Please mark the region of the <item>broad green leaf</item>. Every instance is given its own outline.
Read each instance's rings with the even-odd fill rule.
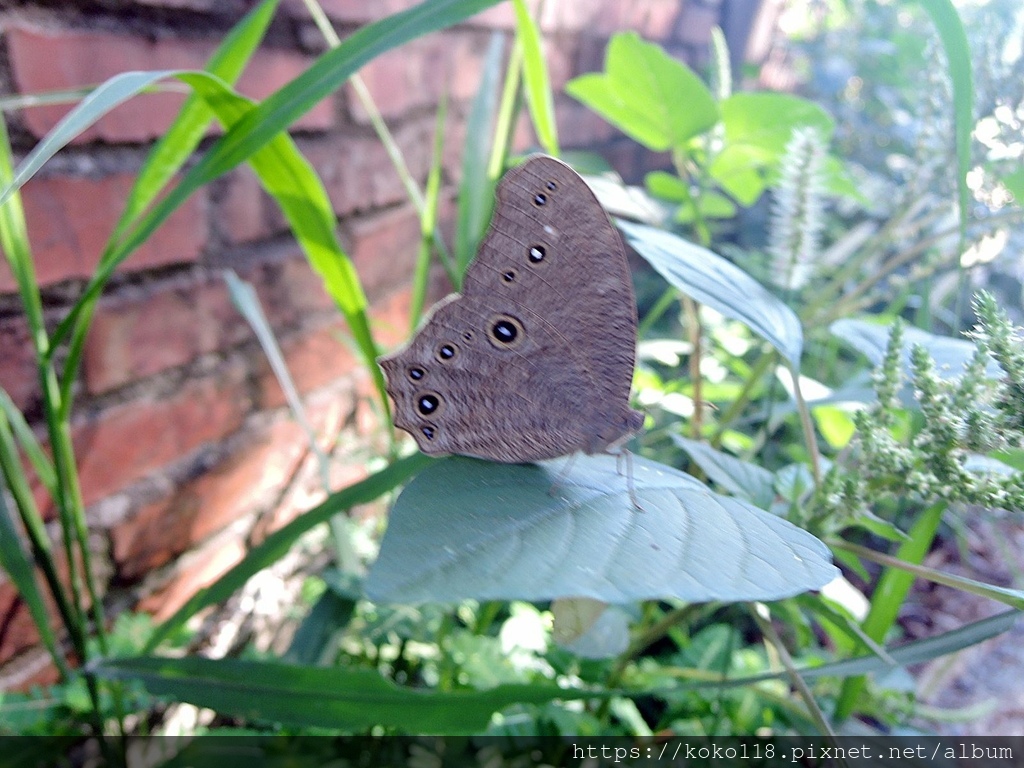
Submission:
[[[727,196],[711,191],[704,191],[696,200],[697,208],[703,219],[732,219],[737,213],[737,206]],[[694,222],[692,206],[681,206],[674,217],[677,222],[687,224]]]
[[[176,658],[147,657],[102,660],[91,668],[100,679],[140,682],[150,694],[213,709],[221,714],[255,720],[351,732],[383,727],[406,733],[471,734],[484,731],[493,713],[515,703],[541,703],[557,699],[594,698],[595,692],[565,689],[552,685],[505,684],[488,690],[465,690],[450,692],[399,687],[373,670],[291,665],[264,660],[208,659],[196,656]]]
[[[904,368],[908,375],[911,370],[910,351],[914,345],[921,345],[935,361],[938,375],[946,379],[963,375],[963,367],[973,358],[977,347],[968,340],[932,334],[914,327],[905,327],[903,331],[904,345],[903,356]],[[875,367],[882,363],[891,333],[891,326],[858,319],[846,318],[834,322],[830,327],[831,332],[866,356]],[[1002,369],[991,359],[985,371],[989,377],[996,378],[1002,375]]]
[[[245,584],[248,579],[284,556],[299,537],[314,527],[327,521],[336,514],[347,511],[354,506],[371,502],[407,480],[431,460],[423,454],[415,454],[396,462],[365,479],[329,496],[326,500],[270,535],[260,544],[250,550],[246,557],[212,584],[197,591],[184,606],[157,628],[145,649],[150,652],[165,638],[181,626],[198,611],[210,605],[224,601]]]
[[[589,107],[638,142],[655,151],[664,151],[684,146],[689,140],[709,130],[718,120],[718,108],[708,89],[688,66],[670,56],[659,46],[646,42],[633,32],[616,34],[611,40],[606,53],[605,72],[601,74],[590,73],[576,78],[566,85],[566,92]]]
[[[733,144],[724,147],[714,158],[708,170],[710,175],[720,186],[745,207],[753,206],[768,187],[770,173],[777,163],[779,156],[761,147],[751,145]]]
[[[585,597],[616,604],[648,599],[673,598],[692,601],[777,599],[824,586],[835,574],[827,548],[809,533],[738,499],[717,495],[690,475],[636,456],[631,458],[631,478],[617,471],[615,456],[575,456],[569,463],[558,461],[535,465],[507,465],[455,456],[432,464],[407,486],[394,505],[379,556],[364,585],[371,600],[396,603],[449,602],[466,599],[539,601],[568,597]],[[630,500],[630,481],[641,510]]]
[[[726,145],[739,144],[760,148],[777,157],[782,154],[795,127],[817,127],[827,144],[834,131],[834,120],[821,106],[808,100],[789,94],[766,92],[743,92],[734,94],[721,103],[721,113]]]
[[[948,70],[952,85],[956,155],[958,168],[957,179],[961,241],[965,238],[969,210],[970,192],[967,182],[967,175],[971,167],[970,159],[971,135],[974,125],[974,90],[970,47],[964,28],[955,6],[951,0],[916,0],[929,15],[938,32],[946,54]]]
[[[818,128],[827,143],[834,130],[834,121],[823,108],[812,102],[789,94],[762,92],[755,93],[745,92],[733,94],[722,102],[721,109],[724,132],[724,145],[712,162],[708,172],[725,190],[744,206],[749,206],[756,202],[767,187],[771,174],[775,171],[794,128],[806,126]],[[842,176],[835,173],[829,174],[840,187]]]
[[[713,481],[730,492],[749,501],[759,508],[768,510],[771,506],[775,496],[773,472],[715,449],[706,443],[693,440],[677,435],[672,435],[672,440],[687,452],[691,458],[704,472]]]
[[[630,245],[674,287],[725,316],[742,322],[769,342],[793,365],[799,365],[802,349],[802,326],[794,312],[743,271],[717,254],[665,231],[620,220],[616,223],[625,234]]]
[[[525,0],[513,0],[516,19],[517,37],[523,53],[523,84],[527,105],[540,143],[546,153],[553,156],[559,156],[559,150],[552,92],[545,59],[541,47],[540,34],[527,6]]]
[[[674,202],[683,202],[691,199],[691,193],[686,181],[674,174],[663,171],[654,171],[645,175],[644,182],[647,191],[658,198]]]

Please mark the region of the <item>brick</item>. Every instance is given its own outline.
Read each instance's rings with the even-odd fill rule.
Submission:
[[[628,6],[626,20],[623,28],[634,30],[647,40],[662,41],[669,39],[675,32],[683,8],[688,4],[683,0],[643,0]]]
[[[434,110],[443,92],[456,101],[470,99],[476,92],[479,84],[483,55],[487,40],[481,36],[452,31],[419,38],[375,58],[364,66],[359,72],[377,108],[385,118],[395,119],[415,110],[427,109]],[[367,114],[350,86],[345,87],[345,101],[355,122],[368,123]]]
[[[27,226],[33,249],[33,257],[37,279],[41,285],[49,285],[71,279],[85,279],[92,275],[133,184],[133,177],[128,174],[114,174],[95,179],[63,176],[32,179],[22,190]],[[122,271],[137,271],[171,264],[195,262],[205,245],[207,237],[205,191],[200,190],[190,198],[141,246],[120,266]],[[0,266],[0,293],[11,291],[16,286],[5,260]]]
[[[180,608],[199,590],[211,584],[242,560],[246,553],[245,545],[237,538],[231,538],[225,541],[217,540],[212,541],[200,551],[190,555],[178,565],[177,572],[171,580],[159,589],[143,598],[136,609],[151,613],[157,622],[166,620]]]
[[[274,329],[281,329],[298,325],[310,318],[327,313],[336,316],[337,306],[327,293],[321,277],[314,271],[303,253],[297,249],[291,257],[281,262],[263,265],[259,269],[242,275],[255,285],[264,311]]]
[[[353,342],[345,340],[350,336],[343,321],[337,320],[324,326],[305,330],[281,341],[281,345],[287,367],[298,391],[303,395],[325,387],[364,368],[362,358],[357,356]],[[375,303],[369,310],[371,328],[377,345],[382,350],[391,347],[407,335],[409,319],[410,291],[405,288]],[[260,409],[281,408],[285,403],[284,395],[269,365],[261,360],[259,373]]]
[[[38,382],[35,359],[27,322],[21,315],[0,320],[0,386],[10,396],[17,407],[24,412],[34,408],[40,403],[41,393]]]
[[[720,23],[720,9],[716,6],[706,3],[691,2],[686,5],[680,15],[676,33],[678,41],[687,45],[707,47],[709,42],[712,29]]]
[[[602,143],[618,134],[618,130],[600,116],[582,104],[568,98],[560,98],[555,101],[555,111],[557,123],[563,126],[572,126],[572,131],[561,137],[566,146],[581,147],[591,147],[595,144]]]
[[[170,38],[150,39],[92,30],[55,30],[20,25],[9,28],[7,37],[14,80],[18,93],[33,93],[46,90],[71,88],[100,82],[116,74],[130,70],[201,69],[216,46],[215,39],[191,40]],[[119,106],[75,139],[78,144],[96,139],[110,142],[144,142],[158,137],[166,131],[184,99],[183,94],[159,93],[142,95]],[[283,50],[263,49],[253,58],[239,82],[239,91],[254,98],[263,98],[302,72],[311,60],[307,57]],[[63,104],[31,108],[24,112],[26,125],[35,136],[42,136],[72,108]],[[333,106],[326,99],[297,121],[295,128],[324,129],[334,125]]]
[[[145,398],[120,405],[79,420],[74,424],[72,433],[85,503],[89,504],[122,489],[135,480],[186,455],[205,443],[220,440],[238,429],[250,404],[244,385],[244,368],[240,365],[232,365],[221,371],[218,376],[189,382],[165,399]]]
[[[306,436],[295,421],[281,419],[211,470],[178,490],[168,498],[146,506],[137,514],[112,530],[113,554],[119,578],[129,582],[134,582],[237,520],[252,514],[272,500],[293,474],[308,449]]]
[[[232,304],[224,281],[218,276],[198,280],[193,277],[171,280],[155,287],[114,295],[102,301],[91,325],[84,352],[83,369],[86,386],[90,393],[99,394],[120,386],[187,363],[202,355],[221,350],[249,338],[251,333],[246,322]]]
[[[254,172],[247,166],[242,166],[228,175],[224,182],[226,191],[218,202],[214,220],[229,242],[235,244],[247,244],[266,238],[283,229],[283,221],[272,225],[270,210],[273,203],[270,197],[266,194]]]
[[[412,205],[404,205],[375,215],[364,217],[350,222],[347,227],[349,246],[348,251],[354,263],[365,291],[371,301],[397,287],[408,282],[413,273],[420,237],[419,217]]]
[[[308,329],[279,340],[289,374],[300,395],[316,390],[352,373],[360,364],[350,346],[342,341],[348,333],[343,321],[338,320],[320,328]],[[259,408],[264,409],[283,407],[286,403],[283,392],[269,364],[261,359],[258,370],[260,395]]]
[[[0,586],[0,663],[6,661],[30,648],[40,642],[40,637],[26,605],[11,582],[2,582]]]
[[[406,193],[397,172],[380,141],[374,137],[347,137],[343,140],[313,140],[299,143],[301,150],[317,171],[332,202],[332,206],[338,215],[345,216],[354,212],[389,206],[407,199]],[[395,130],[394,137],[412,176],[422,188],[430,166],[433,143],[433,118],[405,122]]]

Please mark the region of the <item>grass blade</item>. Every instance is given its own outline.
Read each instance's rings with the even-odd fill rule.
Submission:
[[[477,248],[491,217],[497,174],[491,174],[488,165],[491,148],[487,140],[493,134],[498,103],[498,91],[504,48],[504,39],[498,32],[491,36],[485,58],[480,84],[467,118],[467,135],[478,139],[466,142],[463,150],[461,176],[458,195],[458,207],[455,238],[455,254],[458,276],[457,289],[468,265],[475,255]]]
[[[484,732],[494,712],[516,703],[542,703],[557,699],[599,698],[602,694],[590,691],[568,689],[549,684],[504,684],[485,690],[445,691],[399,687],[375,670],[293,665],[261,660],[142,657],[106,660],[91,667],[99,677],[141,682],[151,693],[213,709],[221,713],[267,721],[328,728],[335,732],[361,732],[379,725],[409,733],[468,734]]]
[[[549,155],[558,156],[559,151],[552,93],[546,63],[542,52],[539,32],[526,4],[525,0],[514,0],[518,40],[522,48],[523,58],[524,87],[527,103],[540,143]]]
[[[7,504],[4,486],[0,485],[0,565],[10,578],[21,600],[25,602],[43,642],[62,676],[66,678],[69,672],[62,655],[59,651],[56,638],[50,626],[50,619],[40,590],[36,580],[32,562],[21,546],[21,538],[11,516]]]

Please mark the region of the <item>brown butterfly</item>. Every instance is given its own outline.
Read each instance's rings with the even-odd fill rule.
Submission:
[[[628,404],[636,353],[636,310],[630,272],[621,238],[589,187],[569,166],[551,157],[536,156],[507,172],[496,188],[497,201],[490,227],[465,276],[462,294],[451,294],[436,305],[415,337],[403,349],[380,359],[395,406],[394,424],[413,435],[422,451],[430,455],[457,454],[511,463],[545,460],[581,451],[591,454],[613,449],[642,427],[643,415]]]

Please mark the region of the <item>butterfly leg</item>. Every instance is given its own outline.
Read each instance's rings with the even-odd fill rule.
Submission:
[[[645,511],[637,498],[634,480],[632,454],[628,449],[621,448],[615,453],[616,459],[616,469],[618,474],[623,475],[621,464],[624,462],[626,467],[626,471],[625,475],[629,497],[635,509],[640,512]]]
[[[552,484],[548,492],[549,496],[555,497],[557,491],[564,483],[576,459],[577,454],[573,453],[569,457]]]

